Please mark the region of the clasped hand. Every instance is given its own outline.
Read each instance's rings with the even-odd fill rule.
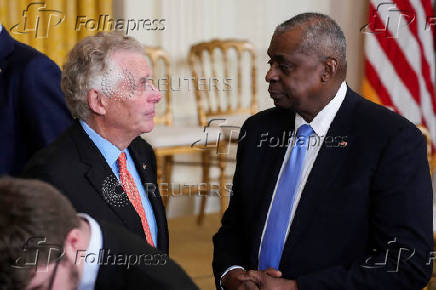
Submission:
[[[238,290],[277,289],[296,290],[298,289],[295,281],[282,278],[282,273],[276,269],[270,268],[266,270],[252,270],[246,271],[242,269],[238,268],[239,269],[234,269],[228,272],[223,279],[222,283],[225,289],[234,290]]]

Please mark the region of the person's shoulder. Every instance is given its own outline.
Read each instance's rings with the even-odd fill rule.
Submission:
[[[273,126],[276,124],[282,124],[291,121],[292,112],[290,110],[282,109],[277,107],[273,107],[261,111],[251,116],[245,121],[244,126],[248,129],[254,127],[264,126],[269,127]]]
[[[26,71],[32,71],[37,70],[41,68],[45,69],[50,68],[60,72],[60,70],[56,63],[52,60],[46,55],[31,47],[26,44],[20,42],[16,42],[14,49],[9,59],[9,64],[12,68],[19,69]]]
[[[353,113],[358,127],[367,129],[373,133],[379,135],[383,135],[387,136],[396,134],[400,131],[407,130],[419,131],[414,124],[407,119],[396,112],[391,108],[377,104],[363,97],[352,91],[350,92],[358,96],[358,103]]]
[[[23,171],[23,175],[29,177],[37,177],[37,175],[42,173],[59,175],[71,171],[72,166],[75,165],[77,158],[77,148],[71,136],[71,132],[72,128],[70,127],[51,143],[34,154],[26,165]]]
[[[102,233],[103,241],[103,248],[105,253],[109,253],[113,256],[129,257],[127,265],[123,263],[103,263],[100,267],[99,274],[96,283],[96,289],[127,289],[136,289],[144,287],[148,289],[198,289],[183,269],[171,259],[167,254],[162,252],[146,243],[146,241],[133,234],[125,229],[113,224],[108,223],[103,220],[98,221]],[[120,277],[124,278],[128,282],[120,283]]]

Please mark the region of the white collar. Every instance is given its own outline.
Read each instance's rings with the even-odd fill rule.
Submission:
[[[98,274],[99,268],[98,257],[101,250],[103,246],[103,239],[101,229],[99,223],[87,214],[83,213],[78,213],[78,216],[88,222],[90,227],[90,239],[88,248],[84,256],[88,258],[80,258],[84,253],[78,253],[78,257],[84,264],[82,277],[79,284],[78,290],[83,290],[94,289],[96,279]]]
[[[295,133],[301,125],[305,124],[309,124],[317,135],[321,137],[326,135],[334,118],[335,118],[336,114],[340,107],[345,97],[347,90],[347,84],[343,81],[335,96],[315,117],[310,123],[306,122],[297,112],[295,115]]]

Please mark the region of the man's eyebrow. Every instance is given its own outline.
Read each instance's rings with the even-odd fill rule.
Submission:
[[[273,55],[267,54],[271,57],[270,58],[276,61],[283,62],[289,62],[289,60],[282,54],[277,54]]]

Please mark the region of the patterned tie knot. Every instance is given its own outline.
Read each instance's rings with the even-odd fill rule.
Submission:
[[[118,164],[119,168],[126,168],[126,154],[127,153],[123,152],[119,155],[118,160]]]

